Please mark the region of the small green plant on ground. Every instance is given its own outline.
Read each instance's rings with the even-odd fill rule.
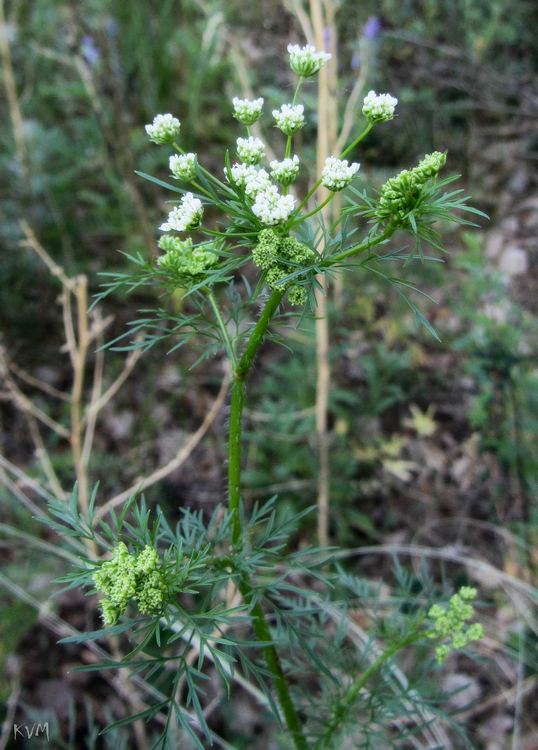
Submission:
[[[101,296],[150,284],[172,293],[182,288],[187,304],[181,313],[172,314],[165,308],[145,311],[113,345],[119,348],[149,347],[168,339],[171,351],[188,343],[201,345],[199,360],[224,352],[229,364],[231,384],[228,430],[228,504],[207,519],[186,508],[174,527],[158,507],[154,513],[133,497],[119,513],[95,514],[96,490],[84,515],[79,514],[76,501],[51,503],[52,525],[68,537],[81,558],[79,567],[65,577],[71,586],[84,586],[100,593],[104,628],[74,639],[78,640],[126,634],[135,645],[125,659],[91,666],[92,670],[127,666],[153,682],[161,699],[144,710],[122,719],[119,724],[164,713],[165,725],[155,747],[174,747],[177,725],[202,749],[216,738],[204,715],[205,666],[210,664],[228,691],[236,671],[258,685],[268,709],[285,730],[284,742],[300,750],[342,747],[343,732],[368,745],[375,725],[397,710],[385,702],[381,676],[403,649],[423,647],[434,640],[438,661],[481,636],[481,625],[470,624],[476,592],[468,586],[453,596],[448,605],[430,605],[431,591],[426,591],[412,611],[401,611],[396,619],[386,618],[378,634],[382,644],[374,649],[367,641],[363,662],[353,675],[339,670],[334,656],[347,620],[342,571],[330,567],[334,550],[313,548],[292,549],[287,542],[306,514],[290,518],[279,512],[276,498],[249,509],[242,500],[243,421],[247,384],[264,339],[280,340],[273,328],[315,312],[315,291],[320,276],[362,268],[384,279],[401,294],[419,322],[435,333],[410,294],[418,291],[390,266],[423,258],[425,245],[443,250],[436,222],[470,223],[462,214],[477,214],[460,190],[449,188],[456,178],[439,176],[448,156],[437,150],[387,181],[376,196],[351,186],[360,164],[347,161],[372,129],[393,119],[397,101],[392,95],[369,92],[362,107],[364,122],[341,153],[330,156],[311,188],[300,197],[293,186],[305,166],[297,152],[297,135],[307,120],[300,97],[304,84],[315,77],[330,56],[309,46],[288,45],[289,62],[298,79],[293,99],[272,112],[276,127],[283,135],[282,157],[262,166],[268,145],[250,132],[263,113],[263,99],[233,99],[233,116],[247,131],[224,156],[221,175],[208,171],[201,156],[182,148],[180,121],[172,114],[159,115],[145,128],[153,143],[169,145],[171,181],[140,175],[172,193],[173,203],[161,228],[160,257],[149,261],[141,255],[131,257],[135,270],[111,275]],[[347,188],[347,203],[331,226],[323,221],[321,209]],[[412,236],[410,252],[389,243],[397,232]],[[418,713],[411,720],[420,726],[431,720]],[[390,735],[388,718],[381,731]],[[319,188],[327,196],[316,202]],[[400,710],[411,695],[404,693]]]

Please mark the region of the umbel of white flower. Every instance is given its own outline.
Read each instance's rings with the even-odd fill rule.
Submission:
[[[169,213],[167,221],[160,226],[160,230],[165,232],[172,231],[182,232],[194,229],[199,226],[203,213],[203,207],[202,203],[199,199],[194,197],[192,193],[188,192],[182,198],[179,205]]]
[[[289,44],[287,48],[289,55],[290,66],[295,73],[299,76],[305,78],[315,75],[326,62],[331,59],[331,55],[323,51],[317,51],[312,45],[308,45],[301,47],[299,45]]]
[[[293,211],[295,206],[295,198],[291,195],[281,195],[278,191],[277,187],[273,185],[269,185],[266,189],[257,193],[252,209],[253,212],[265,226],[275,225],[287,220],[287,219]]]
[[[231,176],[232,180],[238,187],[242,188],[249,197],[254,198],[257,192],[266,188],[271,184],[270,178],[268,174],[265,170],[252,165],[240,163],[236,163],[231,166]],[[225,173],[228,180],[228,173],[225,168]]]
[[[391,120],[394,116],[395,108],[399,100],[387,93],[377,95],[375,91],[371,90],[364,99],[362,112],[371,123],[384,122]]]
[[[169,157],[169,167],[172,174],[176,178],[185,181],[190,181],[194,179],[196,174],[197,156],[195,153],[185,153],[187,154],[173,155]]]
[[[256,174],[258,170],[255,166],[242,163],[234,163],[231,167],[231,177],[234,183],[240,188],[244,188],[248,177]],[[227,179],[228,179],[228,170],[224,167],[224,172]]]
[[[258,138],[252,136],[247,138],[237,138],[237,153],[241,161],[249,165],[254,165],[259,163],[265,154],[265,147],[262,141]]]
[[[155,116],[152,124],[145,125],[145,129],[151,141],[158,144],[163,144],[173,142],[179,135],[181,125],[179,120],[168,112],[167,114],[159,114]]]
[[[303,127],[304,123],[304,106],[300,104],[296,105],[290,104],[283,104],[279,110],[273,110],[272,114],[275,119],[277,127],[286,135],[291,136]]]
[[[360,163],[354,163],[348,164],[348,160],[340,160],[335,157],[328,157],[325,162],[321,177],[322,185],[330,191],[335,192],[342,190],[347,187],[360,167]]]
[[[283,186],[287,186],[296,180],[299,170],[299,157],[295,155],[291,158],[286,158],[281,161],[274,160],[270,162],[271,172],[272,177]]]
[[[251,198],[254,199],[259,192],[267,189],[271,184],[270,175],[263,169],[252,168],[255,169],[245,177],[244,186],[245,193]]]
[[[251,125],[259,119],[261,115],[264,101],[265,100],[261,97],[254,100],[242,99],[234,97],[232,101],[234,109],[234,116],[238,121],[247,126]]]

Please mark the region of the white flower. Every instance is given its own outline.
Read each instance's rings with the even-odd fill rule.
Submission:
[[[250,198],[254,199],[257,194],[271,186],[271,183],[269,175],[264,169],[259,169],[253,168],[254,171],[250,172],[245,176],[244,185],[245,192]]]
[[[152,124],[145,125],[145,129],[151,141],[158,144],[162,144],[171,142],[175,140],[179,134],[180,130],[180,121],[169,113],[165,114],[159,114],[155,116]]]
[[[187,192],[181,200],[179,206],[176,207],[169,213],[167,221],[160,226],[160,230],[167,232],[172,231],[181,232],[196,228],[200,224],[203,213],[203,207],[202,203],[199,199],[194,197],[192,193]]]
[[[170,156],[169,161],[169,167],[172,175],[178,179],[185,181],[189,181],[193,180],[196,174],[197,156],[195,153],[185,153],[187,154],[175,155]]]
[[[299,170],[299,157],[295,154],[292,158],[286,158],[280,162],[276,160],[270,162],[271,171],[271,175],[276,181],[285,186],[291,184],[297,177]]]
[[[331,55],[323,51],[317,51],[313,46],[309,45],[302,47],[298,45],[289,44],[287,48],[289,55],[290,66],[297,75],[303,77],[309,77],[317,73],[326,62],[331,59]]]
[[[387,93],[383,94],[377,94],[372,89],[364,99],[362,112],[370,122],[385,122],[393,119],[395,108],[399,100]]]
[[[283,104],[280,110],[273,110],[272,114],[276,121],[276,125],[284,134],[289,136],[292,135],[302,128],[304,124],[304,106],[302,105]]]
[[[258,217],[263,224],[268,225],[274,225],[285,221],[293,211],[295,206],[295,198],[291,195],[281,195],[276,186],[270,185],[264,190],[257,193],[252,209],[253,213]]]
[[[254,100],[242,99],[234,97],[232,101],[234,109],[234,117],[240,122],[248,126],[251,125],[260,118],[264,101],[261,97]]]
[[[248,177],[257,173],[257,170],[255,166],[241,163],[234,163],[231,167],[230,172],[231,170],[232,181],[239,187],[244,188]],[[228,173],[225,167],[224,172],[227,180],[228,178]]]
[[[265,154],[265,147],[263,143],[259,138],[253,137],[246,138],[237,138],[237,152],[241,161],[249,165],[253,165],[259,163]]]
[[[340,160],[335,157],[328,157],[325,162],[321,177],[323,186],[334,193],[347,187],[360,167],[359,163],[348,164],[348,160]]]

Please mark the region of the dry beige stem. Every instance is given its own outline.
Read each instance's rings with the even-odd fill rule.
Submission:
[[[2,64],[3,78],[15,143],[15,147],[17,158],[20,164],[25,179],[28,179],[28,154],[24,137],[23,120],[16,88],[16,83],[13,69],[4,4],[4,0],[0,0],[0,53]]]
[[[329,340],[328,304],[327,298],[328,284],[326,276],[322,275],[319,279],[320,288],[316,290],[317,311],[316,324],[316,351],[317,373],[316,396],[316,427],[319,465],[318,484],[318,538],[320,545],[325,546],[329,543],[329,503],[330,481],[328,420],[328,403],[330,387]],[[327,35],[329,40],[329,51],[332,57],[328,64],[319,71],[318,107],[317,174],[321,173],[326,158],[334,153],[337,137],[337,104],[336,100],[337,70],[337,36],[335,24],[335,9],[332,0],[310,0],[310,13],[315,36],[315,44],[318,49],[325,49]],[[323,220],[331,222],[331,208],[330,204],[322,212]],[[324,201],[328,194],[324,188],[320,188],[319,200]]]
[[[87,511],[89,500],[89,479],[88,470],[98,416],[103,408],[117,393],[130,375],[141,355],[141,350],[136,350],[128,356],[120,373],[103,393],[104,354],[101,348],[104,331],[112,320],[111,316],[104,318],[99,310],[88,313],[87,279],[84,275],[69,277],[61,266],[55,262],[41,244],[29,224],[23,220],[18,222],[25,238],[22,243],[36,254],[62,286],[60,297],[66,343],[64,349],[69,355],[73,371],[72,387],[69,396],[47,386],[8,361],[4,354],[2,360],[7,391],[12,400],[25,415],[42,469],[52,491],[59,497],[67,497],[53,469],[53,465],[37,427],[37,419],[70,443],[78,490],[78,503],[82,512]],[[55,421],[39,408],[22,392],[10,373],[16,373],[26,382],[53,396],[70,402],[70,430]],[[91,346],[95,343],[96,347],[90,396],[86,399],[86,374]]]

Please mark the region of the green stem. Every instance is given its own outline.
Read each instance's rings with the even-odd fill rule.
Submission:
[[[359,678],[352,683],[338,704],[334,712],[334,716],[329,723],[321,739],[317,742],[315,750],[324,750],[331,747],[330,743],[334,734],[341,725],[346,715],[352,706],[360,692],[368,682],[383,666],[388,661],[401,650],[415,641],[419,636],[415,630],[413,633],[395,643],[382,653],[378,657],[362,674]]]
[[[286,159],[291,157],[293,136],[288,134],[286,141],[285,151],[284,158]],[[303,77],[299,77],[295,90],[292,102],[292,105],[295,105],[298,95],[303,83],[304,79]],[[287,194],[290,186],[285,186],[283,189],[283,194]]]
[[[211,193],[201,186],[197,181],[193,180],[192,179],[191,183],[198,191],[204,194],[212,200],[215,198],[211,195]]]
[[[341,153],[339,158],[342,159],[346,157],[369,133],[373,129],[373,124],[369,123],[363,132]]]
[[[297,104],[296,103],[297,98],[301,88],[304,81],[304,77],[300,76],[297,83],[295,90],[294,95],[292,102],[293,105]]]
[[[301,223],[307,219],[314,215],[323,209],[334,197],[335,193],[331,192],[327,198],[313,210],[306,214],[301,216],[295,221],[287,225],[290,229],[294,226]]]
[[[340,252],[328,258],[326,262],[327,268],[348,258],[361,253],[373,246],[377,245],[389,238],[393,234],[396,229],[395,225],[389,224],[383,232],[372,238],[368,238],[357,245]]]
[[[232,364],[232,367],[235,368],[237,363],[234,348],[226,325],[217,302],[211,289],[207,288],[207,296],[214,313],[218,325],[223,337],[228,356]]]
[[[229,432],[228,497],[228,505],[232,518],[232,545],[237,545],[241,540],[243,532],[242,521],[239,510],[240,500],[242,417],[244,403],[246,381],[271,320],[277,309],[285,293],[285,289],[274,289],[250,335],[242,355],[234,367],[231,397]],[[308,745],[302,731],[302,723],[292,700],[286,675],[283,670],[275,646],[271,643],[272,639],[271,632],[260,603],[255,601],[255,594],[249,579],[244,577],[238,586],[245,601],[252,605],[253,628],[258,639],[267,644],[262,648],[267,667],[272,676],[275,689],[286,725],[293,739],[296,750],[308,750]]]
[[[297,750],[308,750],[308,745],[302,730],[302,723],[291,698],[287,678],[282,668],[278,654],[273,644],[263,648],[264,656],[268,669],[272,675],[276,692],[283,714],[286,725],[291,734]],[[271,633],[260,604],[256,603],[252,608],[253,622],[254,629],[259,640],[266,642],[272,640]],[[241,591],[246,601],[251,601],[253,594],[249,586],[241,585]]]
[[[272,293],[251,333],[244,351],[234,368],[231,395],[229,435],[228,468],[228,506],[232,516],[232,542],[235,546],[240,540],[242,531],[241,519],[239,511],[240,495],[240,476],[242,416],[246,380],[269,324],[285,293],[283,289],[276,289]]]

